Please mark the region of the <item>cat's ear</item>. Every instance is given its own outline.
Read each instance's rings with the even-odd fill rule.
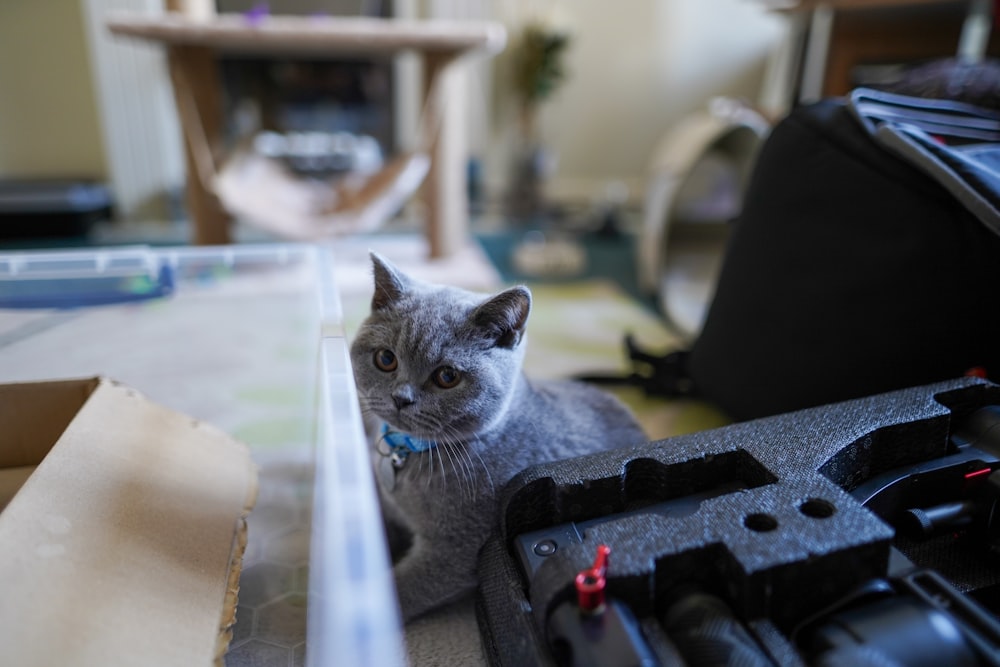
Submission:
[[[373,264],[374,276],[374,291],[370,308],[374,312],[387,307],[398,301],[407,290],[409,283],[408,277],[373,250],[369,252]]]
[[[518,345],[523,337],[531,305],[531,293],[526,286],[518,286],[506,290],[492,297],[481,305],[473,312],[472,321],[495,346],[512,349]]]

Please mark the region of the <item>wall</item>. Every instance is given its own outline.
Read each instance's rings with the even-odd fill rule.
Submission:
[[[612,3],[605,0],[566,0],[558,2],[531,0],[494,0],[494,16],[507,24],[512,43],[516,42],[518,27],[530,18],[541,16],[567,28],[573,35],[566,62],[570,78],[541,112],[541,135],[558,160],[547,189],[554,198],[589,199],[601,196],[611,181],[625,182],[634,198],[641,195],[649,159],[660,137],[675,123],[717,95],[732,95],[758,102],[767,63],[787,33],[784,18],[767,13],[751,0],[624,0]],[[511,105],[503,103],[502,70],[494,87],[498,112],[490,143],[488,173],[493,189],[505,178],[515,134]]]
[[[1,0],[0,5],[0,178],[23,177],[80,176],[104,179],[107,171],[101,136],[80,0]]]

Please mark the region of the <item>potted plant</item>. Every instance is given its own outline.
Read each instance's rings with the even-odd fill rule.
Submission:
[[[564,81],[567,75],[563,59],[571,40],[568,32],[554,26],[535,20],[525,26],[513,50],[513,88],[517,98],[518,112],[519,145],[514,156],[514,167],[509,198],[509,212],[516,217],[529,217],[542,211],[542,182],[553,161],[541,140],[538,124],[538,115],[541,104],[551,97]]]

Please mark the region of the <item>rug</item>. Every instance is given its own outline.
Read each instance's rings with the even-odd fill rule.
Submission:
[[[639,304],[615,284],[603,279],[567,283],[528,283],[533,295],[533,307],[528,326],[528,345],[524,369],[529,376],[551,378],[571,378],[582,374],[625,375],[631,371],[623,338],[630,333],[644,349],[663,354],[680,348],[683,340],[670,330],[658,316]],[[719,410],[704,402],[690,399],[668,399],[648,396],[638,387],[606,388],[623,400],[633,410],[651,441],[725,425],[729,421]]]

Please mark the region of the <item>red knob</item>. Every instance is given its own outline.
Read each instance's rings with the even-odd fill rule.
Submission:
[[[606,576],[610,547],[602,544],[597,547],[597,553],[593,566],[580,572],[575,579],[575,586],[577,591],[579,608],[582,612],[591,613],[598,613],[603,610],[605,599]]]

